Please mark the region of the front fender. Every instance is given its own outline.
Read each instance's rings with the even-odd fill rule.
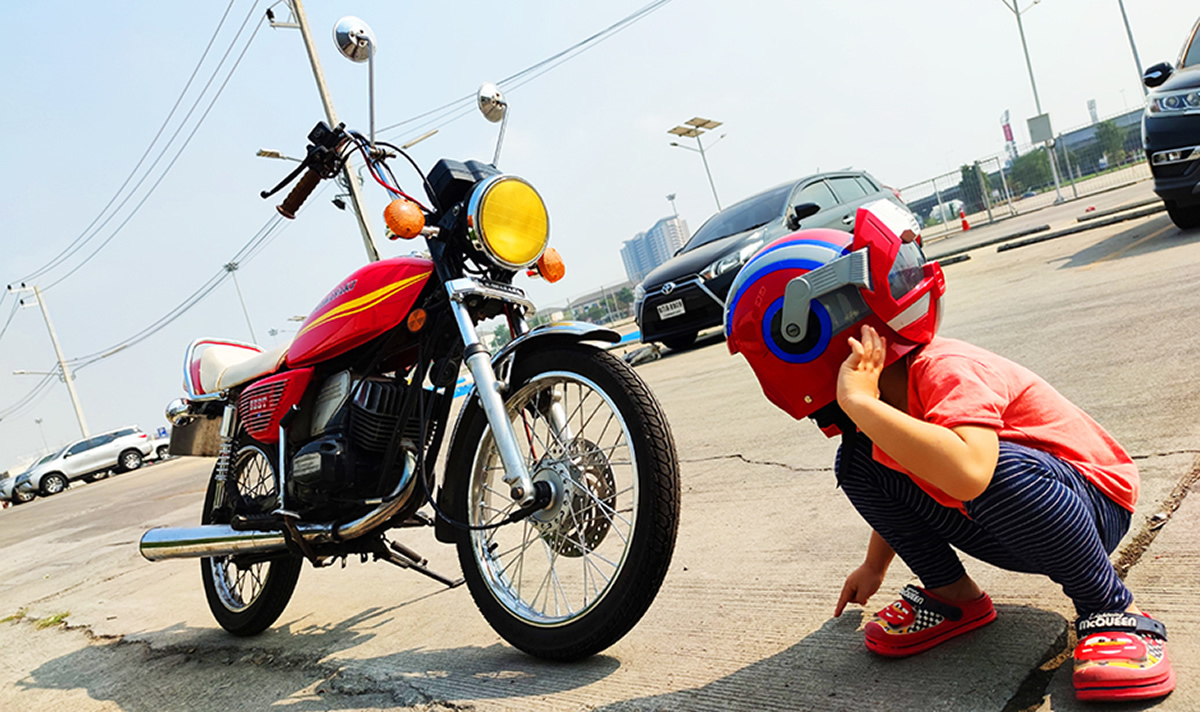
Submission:
[[[507,343],[492,356],[492,364],[499,380],[506,384],[513,365],[523,353],[555,343],[602,342],[617,344],[622,336],[614,330],[582,322],[558,322],[537,327]],[[444,512],[450,511],[451,504],[462,488],[466,487],[470,473],[447,472],[438,494],[438,507]],[[450,449],[467,446],[459,438],[460,429],[467,414],[475,405],[475,388],[473,384],[466,396],[450,441]],[[440,541],[450,543],[454,542],[454,532],[451,525],[438,516],[435,528],[436,538]]]
[[[567,341],[575,342],[598,341],[616,344],[621,340],[621,335],[614,330],[584,322],[557,322],[536,327],[506,344],[492,357],[493,367],[499,371],[501,365],[512,366],[505,363],[508,359],[514,358],[516,354],[527,349],[534,340],[540,345],[548,344],[552,340],[556,342]]]

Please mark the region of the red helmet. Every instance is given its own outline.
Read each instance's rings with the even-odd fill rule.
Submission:
[[[858,209],[853,235],[834,229],[804,229],[777,240],[758,252],[740,271],[731,286],[725,306],[724,327],[730,354],[741,353],[749,362],[768,400],[797,419],[806,417],[835,401],[837,370],[850,353],[847,336],[857,336],[860,324],[872,325],[888,342],[887,365],[932,339],[937,329],[945,283],[939,264],[927,262],[920,246],[919,227],[912,215],[889,200],[880,200]]]

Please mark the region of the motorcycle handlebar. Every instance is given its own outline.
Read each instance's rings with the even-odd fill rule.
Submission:
[[[277,206],[277,211],[284,217],[288,219],[294,219],[296,213],[321,180],[321,175],[310,168],[306,172],[297,184],[289,193],[283,202]]]

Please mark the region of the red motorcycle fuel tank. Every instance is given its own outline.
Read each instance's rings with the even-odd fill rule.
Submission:
[[[400,257],[375,262],[358,269],[328,294],[306,320],[288,350],[287,365],[292,368],[312,365],[340,355],[378,336],[401,323],[407,317],[434,269],[432,261],[411,257]]]

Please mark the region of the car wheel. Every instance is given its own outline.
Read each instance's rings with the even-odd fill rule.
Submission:
[[[14,505],[27,503],[35,499],[36,494],[17,490],[14,490],[12,494],[12,502]]]
[[[680,351],[685,350],[694,345],[697,337],[697,332],[691,332],[680,335],[662,339],[660,340],[665,346],[674,351]]]
[[[39,490],[42,496],[50,496],[58,493],[64,490],[68,485],[66,477],[58,473],[52,473],[43,477],[40,484]]]
[[[156,452],[156,456],[158,460],[166,460],[169,456],[169,446],[163,445],[157,448]]]
[[[119,463],[119,469],[123,472],[139,469],[142,464],[143,460],[142,454],[136,450],[128,450],[120,454]]]
[[[1166,209],[1173,223],[1182,230],[1194,229],[1200,226],[1200,205],[1179,206],[1175,201],[1166,202]]]

